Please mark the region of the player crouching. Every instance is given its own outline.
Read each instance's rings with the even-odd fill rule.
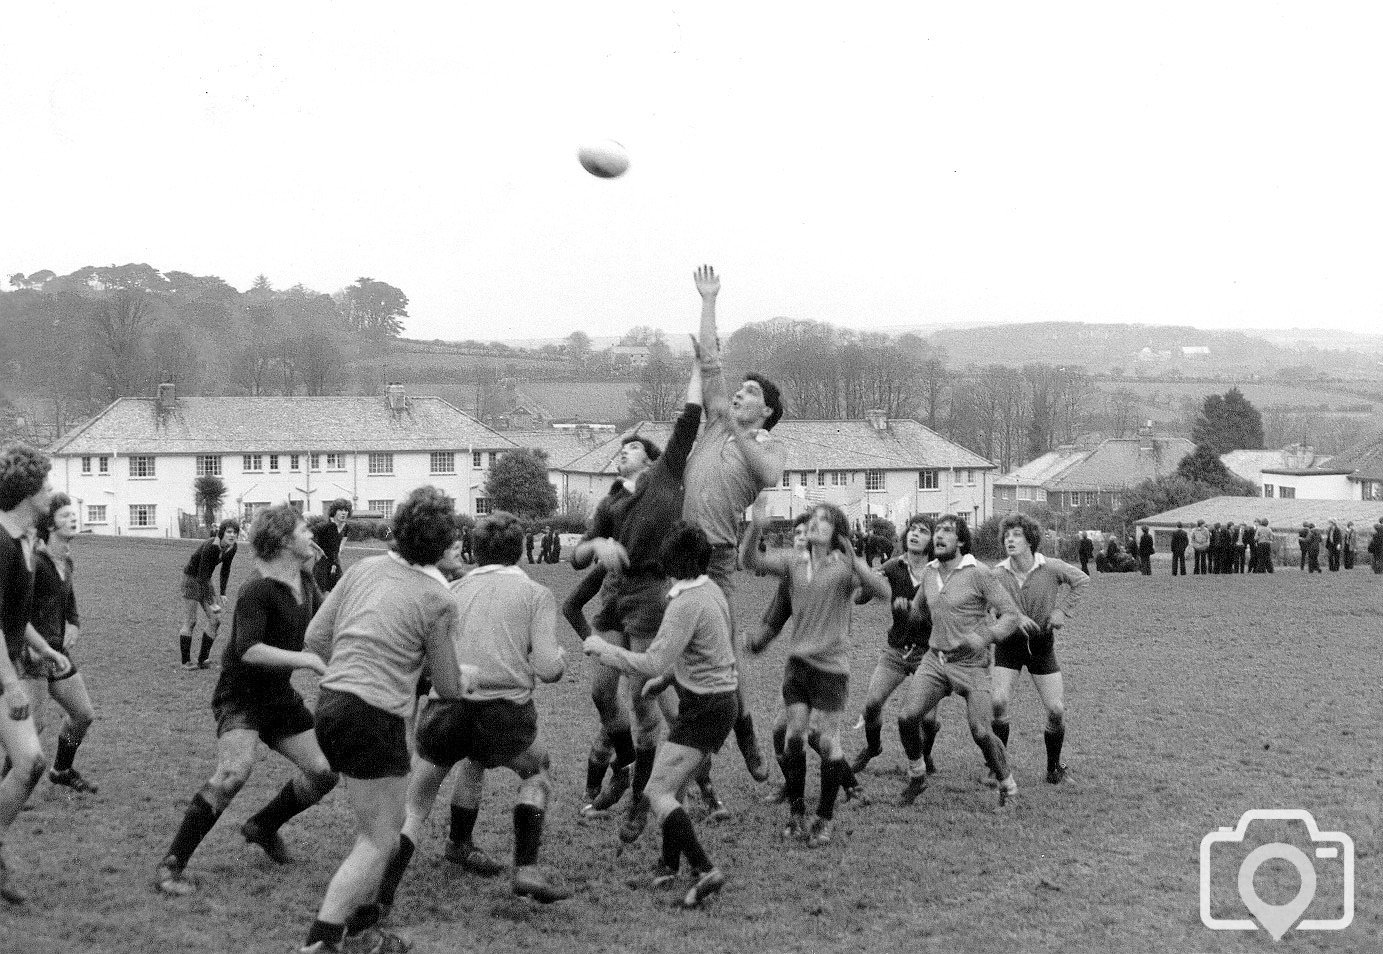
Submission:
[[[585,639],[583,650],[611,668],[658,683],[670,673],[679,700],[678,715],[665,742],[658,748],[650,777],[643,796],[662,830],[662,857],[649,877],[638,882],[660,890],[673,887],[684,855],[695,879],[682,901],[684,907],[697,907],[724,885],[724,874],[708,858],[677,795],[698,774],[706,760],[718,751],[733,729],[738,713],[738,676],[731,640],[730,609],[722,591],[707,575],[712,550],[705,533],[697,526],[678,521],[668,533],[658,559],[673,581],[662,623],[646,652],[634,653],[594,636]]]

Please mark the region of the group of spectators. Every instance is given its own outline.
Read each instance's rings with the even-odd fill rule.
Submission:
[[[1187,575],[1187,551],[1192,555],[1191,575],[1274,572],[1273,533],[1266,518],[1260,518],[1252,523],[1217,522],[1209,524],[1201,518],[1189,530],[1179,521],[1171,536],[1172,575]],[[1298,531],[1299,565],[1303,572],[1322,573],[1321,554],[1325,550],[1327,567],[1331,572],[1353,569],[1358,555],[1359,535],[1352,520],[1343,524],[1331,518],[1323,530],[1306,521]],[[1082,532],[1077,552],[1084,572],[1092,559],[1100,572],[1130,572],[1136,569],[1145,575],[1151,575],[1151,559],[1157,548],[1151,529],[1145,526],[1129,540],[1126,554],[1113,536],[1096,559],[1093,532]],[[1374,525],[1366,548],[1374,573],[1383,575],[1383,517]]]

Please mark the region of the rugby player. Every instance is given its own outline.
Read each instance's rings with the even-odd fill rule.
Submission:
[[[185,621],[179,632],[179,639],[182,669],[189,670],[208,668],[211,648],[219,633],[222,608],[211,582],[213,572],[220,566],[219,588],[221,597],[225,598],[231,566],[235,557],[240,525],[237,520],[231,518],[221,521],[216,536],[202,543],[193,554],[184,570],[181,590],[185,606]],[[202,637],[197,663],[193,664],[190,656],[199,607],[206,619],[206,631]]]

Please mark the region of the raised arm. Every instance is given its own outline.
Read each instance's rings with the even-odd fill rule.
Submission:
[[[716,302],[720,289],[720,281],[713,268],[707,264],[694,271],[694,282],[702,302],[698,341],[698,350],[703,379],[703,404],[709,417],[724,415],[728,409],[728,398],[721,359],[716,318]]]
[[[891,587],[884,576],[870,567],[865,559],[856,555],[849,537],[842,534],[836,537],[836,546],[852,563],[852,570],[861,589],[876,598],[887,600],[891,595]],[[857,598],[856,602],[868,602]]]
[[[758,546],[765,521],[761,515],[757,514],[747,531],[741,547],[741,563],[747,569],[769,573],[782,577],[789,573],[789,553],[780,549],[761,553]]]

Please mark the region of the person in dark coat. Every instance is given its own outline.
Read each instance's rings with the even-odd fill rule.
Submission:
[[[1237,572],[1255,572],[1256,560],[1256,528],[1255,524],[1250,523],[1241,525],[1242,537],[1244,548],[1240,557],[1240,565]]]
[[[1305,572],[1307,568],[1308,539],[1310,532],[1311,524],[1305,522],[1299,532],[1298,537],[1298,544],[1300,551],[1300,569]]]
[[[1089,532],[1082,532],[1078,546],[1078,554],[1082,572],[1088,575],[1090,571],[1089,564],[1094,556],[1094,543]]]
[[[534,557],[533,553],[535,540],[539,532],[535,530],[525,535],[525,548],[528,564],[534,563]]]
[[[548,562],[554,564],[560,561],[561,553],[561,542],[560,535],[555,527],[549,527],[548,531],[549,543],[549,553]]]
[[[1341,564],[1341,551],[1343,547],[1343,534],[1338,524],[1334,519],[1330,519],[1324,536],[1324,544],[1327,554],[1328,566],[1331,572],[1339,572]]]
[[[323,593],[328,593],[333,589],[343,572],[340,560],[340,549],[347,536],[346,524],[352,513],[351,502],[339,497],[328,506],[327,521],[313,528],[314,541],[322,551],[322,555],[313,566],[312,573],[316,584]]]
[[[1182,523],[1178,522],[1171,538],[1172,568],[1172,575],[1187,575],[1185,553],[1189,545],[1189,536],[1183,527]]]
[[[1143,575],[1151,576],[1151,558],[1155,550],[1154,540],[1147,526],[1142,528],[1137,550],[1139,559],[1140,568]]]
[[[550,532],[550,528],[545,528],[542,532],[541,542],[539,546],[539,550],[538,563],[545,564],[551,562],[551,548],[552,542]]]
[[[1322,534],[1312,523],[1308,523],[1307,548],[1306,552],[1307,558],[1307,573],[1318,573],[1322,572],[1320,564],[1320,554],[1322,543]]]
[[[1383,517],[1372,527],[1372,535],[1367,550],[1371,559],[1371,568],[1375,574],[1383,574]]]
[[[1357,537],[1353,522],[1348,520],[1343,532],[1342,549],[1342,554],[1344,569],[1349,570],[1354,568],[1357,549]]]

